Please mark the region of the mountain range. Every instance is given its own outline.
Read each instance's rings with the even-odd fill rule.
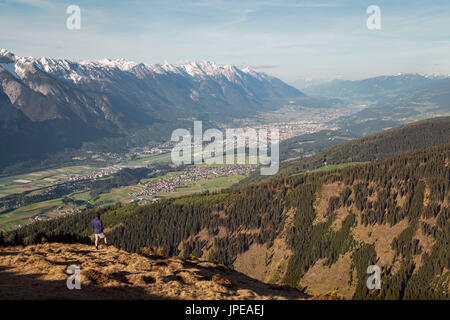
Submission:
[[[151,64],[138,63],[124,59],[104,59],[94,62],[75,62],[63,59],[19,57],[2,48],[0,55],[0,147],[9,152],[0,159],[0,166],[29,158],[37,158],[44,153],[79,147],[85,141],[95,141],[103,138],[142,137],[147,141],[167,140],[173,128],[191,126],[193,119],[200,119],[208,123],[212,123],[250,115],[279,106],[291,99],[305,99],[305,95],[300,91],[269,75],[230,65],[222,66],[210,61],[190,62],[179,64]]]
[[[376,101],[381,98],[385,99],[403,93],[421,89],[432,88],[448,82],[450,76],[434,74],[426,75],[427,74],[400,73],[395,75],[388,75],[380,76],[359,80],[342,80],[338,79],[328,82],[324,82],[316,84],[311,84],[303,89],[305,93],[312,95],[335,97],[347,100],[369,100]]]
[[[336,98],[349,104],[363,105],[367,107],[356,113],[337,119],[334,124],[345,130],[349,130],[356,134],[359,130],[363,135],[370,134],[370,130],[364,129],[367,123],[372,123],[378,131],[393,126],[430,118],[450,115],[450,77],[446,75],[433,74],[429,75],[403,73],[389,76],[381,76],[360,80],[336,80],[326,83],[310,86],[304,90],[308,95],[317,96],[326,96],[330,98]],[[354,127],[359,124],[361,128]]]
[[[0,62],[2,87],[13,105],[20,109],[31,121],[42,121],[60,119],[79,119],[85,122],[101,119],[110,121],[119,126],[128,122],[150,123],[156,119],[173,120],[173,111],[179,112],[178,118],[197,116],[200,113],[229,113],[232,117],[235,112],[252,111],[276,100],[288,97],[304,96],[301,92],[278,79],[246,68],[240,69],[232,65],[220,66],[213,62],[205,61],[174,65],[170,64],[154,65],[138,63],[124,59],[109,60],[103,59],[96,62],[74,62],[63,59],[35,58],[22,58],[2,49]]]
[[[191,128],[194,119],[203,120],[205,128],[230,123],[233,119],[252,117],[262,112],[275,110],[283,105],[290,104],[314,107],[328,107],[345,102],[352,104],[366,104],[368,107],[354,114],[337,119],[334,124],[353,135],[360,136],[399,124],[450,113],[450,77],[434,75],[403,74],[352,81],[336,80],[329,83],[307,86],[304,93],[276,78],[250,69],[228,65],[222,66],[210,61],[155,64],[138,63],[124,59],[106,59],[76,62],[63,59],[20,57],[4,49],[0,49],[0,148],[5,151],[0,158],[0,172],[11,174],[70,162],[72,155],[66,151],[85,149],[107,152],[126,152],[132,147],[167,141],[175,128]]]

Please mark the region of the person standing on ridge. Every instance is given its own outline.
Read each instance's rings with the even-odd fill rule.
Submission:
[[[100,219],[100,213],[97,213],[95,218],[93,221],[92,225],[94,230],[95,242],[95,246],[98,251],[98,242],[99,238],[102,239],[104,239],[105,245],[108,246],[107,238],[103,232],[103,227],[102,222]]]

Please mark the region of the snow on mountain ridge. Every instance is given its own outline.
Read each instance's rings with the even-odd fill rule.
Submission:
[[[16,66],[12,63],[0,63],[0,67],[1,67],[5,70],[12,74],[16,79],[21,79],[19,75],[17,74],[16,70]]]
[[[246,75],[257,78],[261,80],[267,77],[267,75],[256,72],[248,67],[241,69],[233,65],[220,65],[213,61],[204,60],[196,61],[186,61],[181,63],[171,64],[166,62],[162,64],[153,64],[139,63],[124,58],[114,59],[108,59],[106,58],[95,61],[86,61],[76,62],[65,59],[55,59],[44,57],[37,59],[30,57],[26,58],[17,56],[5,49],[0,49],[0,55],[13,58],[16,63],[27,64],[32,64],[42,71],[56,75],[76,83],[84,79],[96,79],[105,71],[113,71],[114,69],[135,74],[140,73],[175,74],[186,76],[194,78],[198,77],[204,79],[210,77],[214,78],[223,77],[232,82],[239,82]]]
[[[31,57],[25,58],[16,56],[7,50],[3,48],[0,52],[0,57],[6,56],[15,62],[15,73],[11,72],[15,78],[25,79],[27,72],[35,73],[39,70],[78,85],[92,81],[114,81],[122,77],[119,73],[125,73],[122,75],[134,77],[139,79],[152,78],[158,75],[170,77],[181,77],[194,82],[209,81],[220,82],[224,81],[235,84],[250,96],[253,96],[252,90],[247,86],[254,81],[272,81],[272,77],[265,74],[257,72],[248,67],[242,68],[232,65],[220,65],[213,61],[206,60],[194,61],[184,61],[173,64],[166,62],[162,64],[154,64],[138,63],[134,61],[123,58],[115,59],[102,59],[95,61],[72,61],[65,59],[55,59],[46,57],[36,58]]]
[[[104,58],[97,61],[98,64],[101,65],[114,68],[117,68],[123,71],[127,71],[131,69],[137,65],[137,63],[124,58],[114,59],[110,59]]]

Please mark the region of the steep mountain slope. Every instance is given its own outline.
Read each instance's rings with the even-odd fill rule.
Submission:
[[[336,289],[347,298],[370,299],[449,299],[450,263],[448,245],[450,240],[449,209],[450,167],[450,143],[404,154],[391,158],[331,171],[324,171],[270,180],[266,182],[216,193],[190,196],[167,200],[147,206],[116,206],[90,211],[64,218],[31,224],[7,235],[7,240],[19,244],[22,237],[26,243],[33,243],[44,237],[50,240],[67,240],[71,235],[88,236],[92,233],[90,224],[95,213],[101,212],[110,240],[118,247],[134,252],[145,246],[159,247],[168,255],[197,256],[229,265],[251,277],[268,282],[289,284],[294,287],[305,289],[307,293],[315,294]],[[382,290],[369,291],[366,286],[366,267],[375,264],[381,268]]]
[[[12,106],[10,101],[8,97],[0,87],[0,130],[4,130],[8,129],[11,134],[17,134],[22,129],[21,125],[25,124],[30,126],[31,122],[20,110],[18,110]]]
[[[53,243],[22,247],[11,247],[0,249],[0,300],[17,299],[21,300],[36,299],[106,299],[110,300],[157,299],[250,299],[254,300],[267,299],[304,299],[308,296],[292,288],[265,284],[237,272],[224,266],[198,260],[188,260],[177,258],[164,258],[153,253],[141,254],[132,254],[112,247],[96,249],[91,246],[79,244],[66,244]],[[72,265],[79,266],[81,273],[81,290],[68,290],[66,283],[69,276],[66,269]]]
[[[51,150],[42,143],[43,149],[28,147],[35,142],[34,137],[42,135],[56,137],[49,141],[53,149],[62,150],[68,147],[80,147],[82,142],[110,138],[129,137],[134,142],[142,136],[146,142],[153,141],[168,140],[171,132],[174,128],[192,126],[192,118],[204,119],[208,123],[246,116],[283,104],[289,99],[305,98],[303,93],[277,79],[262,73],[258,73],[248,68],[240,69],[234,66],[220,66],[212,62],[205,61],[173,65],[169,64],[153,65],[137,63],[123,59],[111,60],[105,59],[95,62],[75,62],[63,60],[43,58],[37,59],[30,57],[24,58],[2,49],[0,53],[0,89],[9,99],[9,103],[24,115],[20,118],[16,118],[16,122],[3,122],[5,132],[21,126],[21,135],[25,141],[20,140],[29,158],[37,157]],[[14,162],[19,158],[14,149],[9,152],[10,156],[0,158],[0,166]],[[12,145],[16,142],[13,134],[9,138]],[[30,130],[26,129],[33,123]]]
[[[40,122],[36,122],[27,117],[24,111],[19,109],[11,102],[9,98],[0,85],[0,149],[3,150],[0,159],[0,173],[4,166],[9,164],[13,164],[19,161],[31,161],[38,162],[44,158],[45,153],[55,152],[68,148],[80,146],[80,141],[96,140],[101,137],[114,136],[114,133],[105,133],[101,128],[91,127],[80,121],[65,121],[61,119],[57,119]]]
[[[405,152],[416,150],[447,143],[450,143],[450,117],[439,117],[420,121],[391,129],[365,137],[347,142],[317,153],[309,157],[282,163],[277,176],[287,176],[320,168],[325,166],[371,161],[396,155]],[[265,177],[254,173],[239,183],[243,185],[270,179],[271,177]]]

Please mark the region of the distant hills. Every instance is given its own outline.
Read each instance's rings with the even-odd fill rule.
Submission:
[[[305,93],[314,96],[325,96],[329,98],[337,98],[348,103],[369,106],[365,110],[337,120],[336,124],[343,128],[373,120],[384,121],[394,121],[400,124],[440,116],[450,115],[450,77],[441,75],[399,74],[391,76],[382,76],[355,81],[339,80],[312,86],[304,89]]]
[[[96,142],[107,138],[110,149],[118,150],[128,144],[137,144],[140,140],[151,141],[167,141],[173,128],[192,126],[192,119],[200,119],[210,124],[247,116],[276,107],[295,99],[307,99],[303,93],[278,79],[246,68],[241,69],[232,65],[221,66],[209,61],[191,62],[183,64],[144,64],[121,59],[111,60],[105,59],[95,62],[75,62],[63,59],[19,57],[2,48],[0,55],[0,149],[9,151],[0,157],[0,168],[19,160],[39,159],[45,153],[80,147],[83,142]]]
[[[304,88],[304,92],[311,95],[334,97],[347,100],[368,100],[377,101],[415,90],[421,89],[432,88],[448,81],[450,78],[443,75],[427,75],[403,73],[401,74],[375,77],[359,80],[335,80],[328,82],[310,85]]]

